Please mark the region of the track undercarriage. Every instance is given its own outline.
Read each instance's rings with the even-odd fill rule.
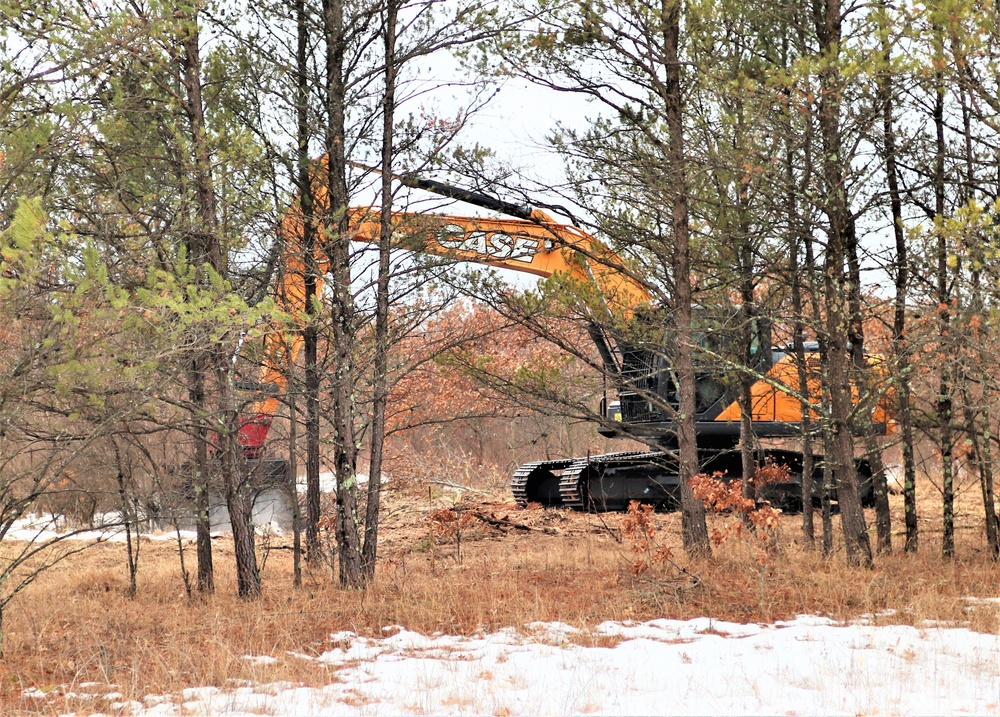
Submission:
[[[658,510],[672,510],[680,506],[680,476],[676,457],[673,453],[653,451],[613,453],[577,458],[533,462],[522,465],[512,476],[511,487],[516,502],[521,506],[536,503],[546,506],[561,506],[583,511],[624,511],[632,501],[653,505]],[[788,480],[761,486],[757,497],[785,510],[801,510],[802,453],[782,450],[759,451],[757,460],[787,467]],[[702,472],[728,481],[742,479],[742,462],[740,452],[734,449],[699,451],[699,460]],[[866,461],[861,460],[856,464],[862,480],[861,495],[863,502],[870,503],[872,495],[871,472]],[[818,502],[822,495],[822,469],[817,467],[813,501]],[[815,465],[820,466],[823,458],[815,457]],[[831,499],[836,499],[835,488],[831,488]]]

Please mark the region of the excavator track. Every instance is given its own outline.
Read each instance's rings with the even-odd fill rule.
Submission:
[[[629,473],[630,468],[647,468],[655,461],[663,458],[665,454],[658,452],[620,452],[575,459],[572,464],[563,471],[560,482],[560,490],[563,505],[579,511],[597,511],[622,510],[626,508],[629,501],[627,496],[610,498],[604,492],[602,483],[607,472],[615,472],[618,480]]]
[[[586,487],[582,485],[583,475],[592,459],[580,458],[575,460],[564,470],[560,479],[559,489],[562,500],[562,505],[581,511],[586,510],[587,496]]]
[[[527,463],[519,467],[512,476],[510,485],[515,500],[519,506],[524,507],[529,503],[534,502],[552,506],[561,505],[561,500],[558,488],[558,478],[553,471],[562,471],[573,463],[573,459],[539,461]]]
[[[530,503],[595,512],[626,510],[631,501],[652,505],[659,509],[673,509],[680,506],[680,478],[676,458],[667,452],[622,452],[583,457],[526,463],[512,475],[511,488],[517,503],[523,507]],[[786,466],[790,473],[788,482],[763,485],[757,497],[789,511],[801,510],[801,453],[772,449],[758,456],[761,463],[767,461]],[[705,450],[700,453],[699,460],[703,472],[721,476],[726,480],[736,480],[742,477],[742,464],[739,452]],[[872,494],[871,470],[866,461],[859,459],[858,470],[862,477],[861,488],[862,501],[870,503]],[[814,462],[818,465],[823,459],[815,455]],[[813,500],[818,500],[821,494],[816,490]]]
[[[616,496],[611,499],[595,487],[608,472],[613,473],[619,484],[628,477],[632,467],[641,475],[640,480],[646,481],[651,469],[661,470],[655,463],[663,460],[665,454],[658,452],[620,452],[579,458],[533,462],[522,465],[512,476],[511,489],[517,503],[522,506],[534,502],[549,506],[563,506],[578,510],[614,510],[627,508],[628,496]]]

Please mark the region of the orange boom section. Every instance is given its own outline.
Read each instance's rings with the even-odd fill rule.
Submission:
[[[622,259],[601,242],[577,227],[557,222],[540,209],[531,210],[530,219],[480,218],[464,216],[399,212],[393,214],[394,245],[398,248],[499,267],[546,278],[560,273],[596,288],[610,311],[617,316],[628,316],[634,307],[651,302],[651,297],[640,282],[629,274]],[[377,243],[381,225],[376,213],[359,209],[351,209],[353,240]]]
[[[623,260],[601,242],[575,226],[556,222],[545,212],[536,209],[525,212],[529,218],[482,218],[454,215],[393,212],[393,244],[395,248],[440,256],[457,261],[469,261],[544,277],[564,275],[594,289],[605,311],[614,316],[629,317],[635,307],[651,302],[651,297],[642,284],[627,273]],[[259,382],[267,394],[253,404],[249,415],[241,425],[239,439],[247,457],[253,459],[259,456],[287,385],[287,371],[301,350],[302,340],[300,332],[276,330],[267,334]],[[305,227],[297,206],[285,215],[281,230],[284,243],[283,271],[275,288],[279,304],[294,317],[305,316],[306,304]],[[350,208],[349,212],[351,239],[363,243],[377,243],[382,229],[378,213],[366,208]],[[322,288],[321,274],[326,271],[327,261],[321,250],[316,249],[317,296]]]

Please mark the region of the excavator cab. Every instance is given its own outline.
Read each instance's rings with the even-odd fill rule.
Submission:
[[[613,423],[627,424],[630,430],[638,429],[644,435],[661,434],[663,445],[673,447],[676,429],[674,414],[679,405],[677,376],[672,369],[676,334],[667,321],[662,320],[657,342],[632,342],[620,337],[617,343],[620,365],[617,401],[603,401],[602,413],[612,425],[602,427],[600,432],[607,436],[620,435],[623,431],[615,430]],[[737,398],[740,384],[737,366],[746,366],[755,373],[764,374],[771,368],[772,360],[770,323],[763,317],[752,317],[751,322],[751,344],[748,353],[744,347],[745,340],[741,314],[732,311],[714,312],[700,306],[695,313],[694,329],[696,381],[696,422],[713,422]],[[708,431],[718,434],[712,442],[735,443],[739,427],[721,431]],[[653,320],[654,311],[646,310],[637,320]]]

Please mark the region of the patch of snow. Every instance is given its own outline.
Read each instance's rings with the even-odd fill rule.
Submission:
[[[627,639],[647,639],[671,642],[693,640],[701,636],[716,634],[734,637],[742,637],[759,634],[762,628],[758,625],[732,623],[705,618],[697,618],[692,620],[682,621],[661,619],[639,624],[608,622],[603,623],[594,630],[599,634],[620,637]]]
[[[64,517],[48,514],[31,514],[14,521],[5,536],[6,540],[22,541],[40,544],[45,542],[61,539],[95,542],[125,543],[127,539],[126,533],[116,514],[95,515],[93,529],[74,529],[66,526]],[[255,501],[253,520],[257,535],[271,534],[282,535],[288,528],[290,518],[286,520],[286,512],[281,501],[283,494],[276,490],[262,492]],[[192,529],[182,529],[178,531],[170,526],[161,529],[145,530],[139,534],[141,539],[155,541],[175,541],[180,536],[181,541],[194,541],[197,533]],[[228,515],[223,508],[217,507],[212,514],[212,537],[218,537],[231,531],[228,520]],[[137,537],[133,531],[132,540]]]
[[[921,629],[934,628],[953,628],[968,625],[968,622],[958,623],[951,621],[946,621],[926,619],[925,620],[921,620],[917,623],[917,627]]]
[[[320,492],[323,494],[331,494],[336,492],[337,481],[335,473],[328,471],[321,471],[319,475],[319,480]],[[296,482],[298,493],[306,493],[306,475],[299,475]],[[366,485],[369,479],[369,475],[362,473],[356,473],[356,480],[359,485]],[[383,473],[380,483],[384,485],[390,482],[390,476]]]
[[[206,715],[286,715],[509,714],[513,715],[584,714],[943,714],[947,713],[1000,714],[1000,638],[952,626],[920,629],[900,625],[840,624],[824,617],[804,616],[768,625],[730,623],[703,618],[688,621],[658,620],[642,623],[604,622],[592,632],[623,639],[614,647],[585,647],[567,640],[577,629],[557,623],[532,623],[522,633],[511,628],[472,637],[425,635],[394,626],[387,636],[376,640],[345,631],[330,636],[332,648],[316,659],[337,669],[335,683],[316,689],[277,683],[230,688],[198,687],[184,690],[177,701],[153,696],[134,714],[144,717],[183,713]]]
[[[307,654],[294,651],[287,651],[286,653],[288,656],[306,661],[312,661],[318,658],[316,658]]]
[[[111,527],[101,530],[75,530],[67,528],[64,521],[61,517],[50,514],[29,514],[12,522],[10,528],[6,534],[4,539],[39,543],[53,540],[60,537],[69,536],[75,539],[90,541],[101,541],[113,539],[121,530],[117,527]]]
[[[6,540],[11,540],[40,543],[60,538],[94,542],[109,542],[124,543],[126,539],[125,531],[121,526],[111,525],[107,527],[88,530],[75,530],[66,528],[61,517],[48,514],[35,515],[31,514],[14,521],[5,537]],[[140,535],[144,539],[163,541],[176,540],[178,534],[173,530],[145,532]],[[193,540],[197,537],[194,530],[180,530],[182,540]],[[218,532],[214,532],[213,536],[222,534]]]
[[[859,624],[863,624],[867,625],[876,623],[878,619],[892,617],[896,615],[897,611],[893,609],[886,609],[875,612],[863,614],[856,622]]]
[[[73,691],[68,691],[64,693],[64,697],[68,699],[75,699],[86,700],[93,699],[98,696],[92,693],[80,693]]]
[[[577,635],[581,633],[579,629],[561,622],[553,622],[549,623],[541,622],[534,622],[527,625],[527,627],[533,637],[538,640],[554,644],[563,644],[569,642],[571,636]]]
[[[109,703],[109,706],[115,713],[120,714],[133,715],[140,712],[145,708],[141,702],[133,701],[117,701]]]

